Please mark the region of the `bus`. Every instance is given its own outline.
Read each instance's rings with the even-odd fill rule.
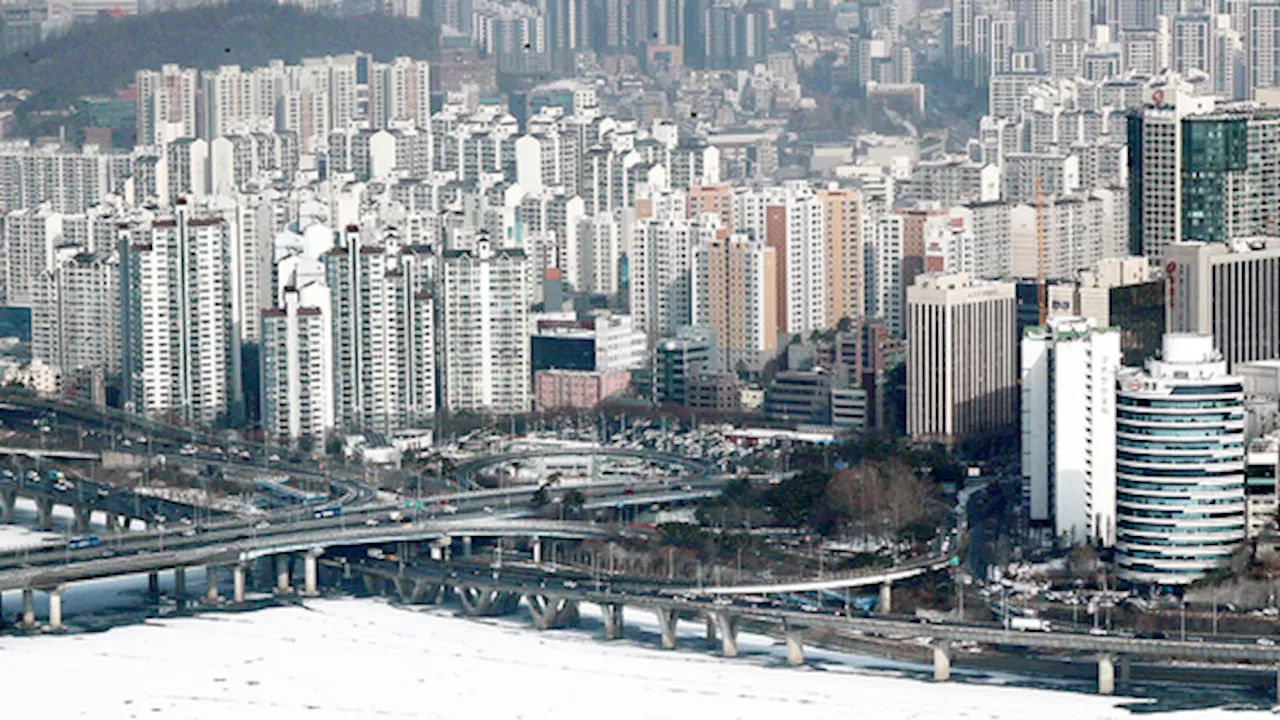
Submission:
[[[67,544],[68,549],[75,550],[95,547],[101,544],[101,539],[95,535],[85,535],[70,538]]]

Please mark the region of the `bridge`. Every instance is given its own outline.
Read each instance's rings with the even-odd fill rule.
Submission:
[[[1275,667],[1280,681],[1280,647],[1244,642],[1193,642],[1058,632],[1025,632],[978,624],[922,624],[893,618],[848,616],[841,613],[808,612],[690,593],[673,596],[660,587],[610,578],[603,587],[593,588],[591,579],[566,580],[517,567],[459,569],[444,563],[411,565],[341,558],[325,561],[331,566],[365,578],[367,588],[375,591],[387,587],[405,603],[441,602],[451,593],[458,597],[469,615],[499,615],[512,612],[523,598],[537,627],[542,630],[574,623],[579,602],[599,605],[605,620],[604,640],[621,638],[625,607],[655,613],[664,649],[677,647],[676,623],[679,618],[706,620],[708,640],[719,640],[724,657],[737,656],[736,633],[744,620],[780,629],[786,642],[789,663],[796,666],[804,663],[803,638],[805,630],[818,629],[860,633],[891,639],[926,639],[933,652],[935,681],[949,680],[953,644],[963,642],[1094,655],[1098,664],[1098,691],[1104,695],[1114,692],[1118,660],[1122,682],[1127,682],[1131,657],[1172,658],[1207,661],[1260,663]]]
[[[544,461],[549,458],[572,458],[576,457],[599,458],[619,458],[644,460],[651,464],[674,466],[684,468],[686,477],[706,477],[710,471],[710,465],[699,460],[663,452],[641,449],[601,446],[582,448],[552,448],[544,450],[502,453],[475,459],[458,465],[456,469],[458,475],[474,482],[475,475],[487,468],[512,463],[538,461]]]

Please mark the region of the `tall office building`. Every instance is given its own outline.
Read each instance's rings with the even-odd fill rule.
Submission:
[[[1224,243],[1181,243],[1170,245],[1163,256],[1166,279],[1166,325],[1169,332],[1208,334],[1230,369],[1239,363],[1280,357],[1280,314],[1275,311],[1280,305],[1280,238],[1240,238]]]
[[[1114,328],[1098,327],[1093,320],[1073,317],[1049,317],[1046,327],[1029,328],[1021,343],[1021,444],[1024,497],[1032,527],[1045,527],[1064,547],[1086,543],[1111,546],[1115,539],[1115,376],[1121,365],[1120,332]]]
[[[1234,549],[1245,537],[1244,407],[1241,379],[1228,374],[1226,362],[1214,348],[1211,335],[1169,334],[1164,338],[1161,358],[1148,360],[1145,369],[1126,368],[1117,375],[1116,425],[1117,577],[1134,586],[1184,586],[1227,564]]]
[[[122,228],[122,246],[126,247],[128,284],[123,290],[126,309],[121,313],[126,335],[126,367],[136,374],[127,379],[135,409],[153,416],[206,426],[236,418],[242,412],[239,374],[234,371],[240,354],[239,339],[231,330],[230,242],[228,222],[219,217],[193,217],[187,204],[178,202],[174,215]]]
[[[907,291],[907,330],[909,338],[907,364],[907,431],[914,440],[949,445],[1011,429],[1016,425],[1017,360],[1016,351],[1015,286],[1011,283],[973,281],[964,274],[922,274]]]
[[[321,444],[336,427],[331,294],[323,283],[311,283],[300,288],[290,287],[282,289],[283,302],[278,307],[261,310],[263,375],[262,379],[261,414],[263,430],[276,442],[291,443],[305,438]]]
[[[1234,238],[1261,235],[1280,235],[1280,109],[1241,104],[1214,107],[1213,98],[1191,97],[1173,86],[1152,90],[1150,105],[1128,117],[1130,232],[1131,254],[1159,257],[1167,245],[1181,241],[1224,242]]]
[[[741,363],[748,367],[758,366],[761,360],[777,348],[777,317],[776,254],[773,248],[740,233],[722,239],[714,238],[697,247],[694,325],[712,328],[720,351],[719,356],[727,369],[733,370]]]
[[[363,242],[359,228],[350,225],[343,234],[341,244],[323,255],[327,285],[332,296],[332,327],[336,421],[349,431],[371,431],[386,434],[405,428],[419,427],[432,421],[436,410],[436,380],[434,302],[431,290],[428,254],[411,248]]]
[[[522,249],[494,248],[486,236],[476,240],[475,250],[447,250],[442,257],[443,298],[441,306],[443,393],[444,404],[448,411],[505,414],[519,414],[530,410],[530,340],[528,322],[530,292],[527,265],[529,261]]]

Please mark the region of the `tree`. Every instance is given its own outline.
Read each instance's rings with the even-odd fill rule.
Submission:
[[[530,503],[533,508],[538,509],[547,505],[550,501],[548,490],[546,485],[542,485],[535,491],[531,497]]]
[[[816,469],[809,469],[795,476],[786,479],[766,493],[766,500],[772,508],[775,519],[781,525],[798,528],[810,525],[817,518],[830,475],[827,471]]]
[[[566,493],[563,497],[562,502],[567,515],[577,516],[580,515],[586,502],[586,497],[579,489],[575,488]]]

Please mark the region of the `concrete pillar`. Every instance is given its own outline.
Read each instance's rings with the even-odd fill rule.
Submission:
[[[44,531],[48,531],[52,529],[52,512],[54,503],[52,498],[45,498],[41,497],[36,499],[37,511],[37,525],[39,530]]]
[[[892,582],[884,582],[880,587],[878,613],[883,614],[888,614],[892,613]]]
[[[725,612],[714,613],[716,628],[721,636],[722,648],[722,657],[737,657],[738,651],[736,641],[737,617]]]
[[[935,682],[944,682],[949,681],[951,673],[951,652],[950,643],[946,641],[941,641],[933,645],[934,663],[934,678]]]
[[[658,607],[655,611],[660,628],[661,638],[661,645],[663,649],[675,649],[677,645],[676,627],[677,623],[677,613],[673,610]]]
[[[304,553],[304,585],[303,594],[310,597],[318,595],[318,584],[317,580],[318,570],[318,562],[319,550],[312,550]]]
[[[49,621],[48,625],[51,630],[59,630],[62,626],[62,596],[64,588],[60,586],[48,591],[49,615]]]
[[[536,564],[541,564],[542,560],[542,552],[541,541],[539,537],[535,536],[531,539],[532,560]]]
[[[1114,655],[1103,653],[1097,656],[1098,666],[1098,692],[1102,695],[1110,695],[1114,693],[1115,687],[1115,678]]]
[[[472,554],[472,536],[462,536],[462,558],[470,558]]]
[[[622,639],[624,630],[623,604],[606,604],[601,606],[605,628],[605,640],[611,640]]]
[[[1127,655],[1121,655],[1119,659],[1120,661],[1119,682],[1126,685],[1131,682],[1131,656]]]
[[[0,492],[0,521],[6,524],[10,524],[14,522],[14,510],[16,499],[16,490],[4,490]]]
[[[240,604],[245,602],[246,569],[243,564],[237,564],[233,566],[233,602]]]
[[[716,622],[712,615],[709,614],[705,616],[706,633],[705,633],[707,644],[712,645],[716,642],[717,638]]]
[[[275,555],[276,581],[276,585],[275,589],[278,594],[287,594],[290,590],[290,572],[289,563],[290,559],[287,554]]]
[[[159,572],[150,572],[148,575],[148,598],[153,602],[158,600],[160,592]]]
[[[77,505],[73,507],[75,532],[83,534],[88,532],[90,528],[91,508],[86,505]]]
[[[211,565],[206,567],[206,592],[205,599],[208,604],[216,604],[220,599],[217,578],[216,568]]]
[[[108,533],[117,533],[121,531],[120,522],[120,517],[116,514],[112,512],[107,512],[105,515],[105,528]]]
[[[187,595],[186,590],[186,579],[185,568],[176,568],[174,571],[174,595],[176,604],[178,609],[183,609],[186,604]]]
[[[36,623],[35,619],[34,602],[34,591],[28,587],[22,590],[22,616],[21,625],[23,629],[29,630],[34,628]]]
[[[799,666],[804,664],[803,635],[803,630],[799,628],[789,627],[785,629],[784,634],[786,645],[788,664],[792,666]]]

